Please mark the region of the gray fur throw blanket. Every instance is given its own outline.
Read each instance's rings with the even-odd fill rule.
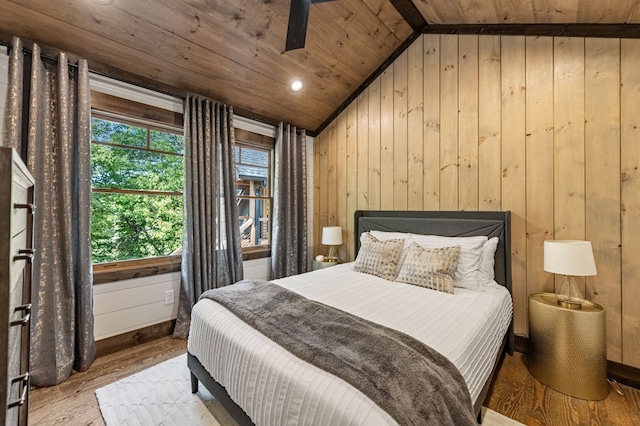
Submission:
[[[244,280],[235,284],[203,293],[201,297],[213,300],[221,304],[245,322],[296,356],[348,382],[377,404],[401,425],[477,425],[468,389],[461,374],[449,360],[436,351],[404,333],[385,327],[340,310],[306,298],[275,284],[263,281]]]

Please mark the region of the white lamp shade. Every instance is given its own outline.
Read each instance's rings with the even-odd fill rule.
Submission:
[[[342,230],[340,226],[329,226],[327,227],[323,227],[322,238],[322,245],[342,245]]]
[[[589,276],[596,275],[597,273],[591,242],[578,240],[546,240],[544,243],[544,270],[551,273],[575,276]]]

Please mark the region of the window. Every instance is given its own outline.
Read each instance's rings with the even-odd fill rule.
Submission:
[[[184,167],[182,129],[117,118],[94,112],[92,122],[92,227],[91,231],[93,263],[100,263],[180,254],[182,239]]]
[[[236,168],[236,185],[240,232],[242,248],[246,258],[248,253],[270,248],[272,199],[271,192],[271,162],[273,147],[273,138],[259,135],[236,128],[235,132],[236,138],[235,158]]]

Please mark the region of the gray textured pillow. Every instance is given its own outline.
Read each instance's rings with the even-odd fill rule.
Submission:
[[[447,247],[427,249],[422,247],[417,243],[413,242],[405,259],[396,281],[412,284],[452,294],[454,293],[453,279],[460,253],[460,246]]]
[[[361,247],[354,264],[353,271],[361,272],[377,276],[392,281],[396,278],[397,272],[397,266],[404,241],[403,239],[392,239],[380,241],[368,232],[361,235]]]

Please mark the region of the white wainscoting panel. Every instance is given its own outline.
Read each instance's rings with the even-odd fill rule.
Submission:
[[[180,272],[172,273],[101,284],[94,286],[94,332],[96,341],[174,319],[176,318],[180,288]],[[244,278],[269,280],[270,272],[270,258],[262,258],[244,262]],[[165,291],[174,289],[174,304],[164,305],[164,297]]]
[[[176,318],[180,286],[180,272],[172,273],[102,284],[94,286],[94,332],[96,340],[99,340],[121,334],[155,324],[171,320]],[[164,305],[164,295],[167,290],[174,290],[174,304]]]
[[[270,273],[271,257],[257,259],[244,261],[244,279],[251,279],[270,280]]]

